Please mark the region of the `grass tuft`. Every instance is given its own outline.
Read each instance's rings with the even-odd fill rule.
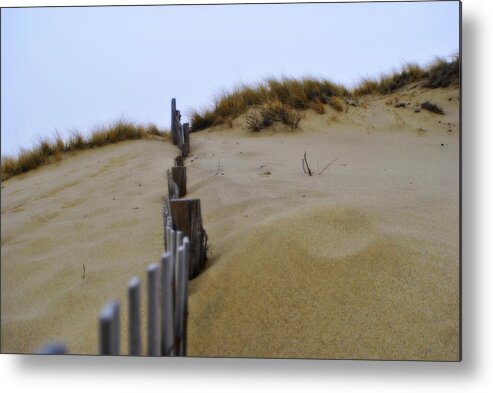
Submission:
[[[315,98],[312,104],[311,103],[311,108],[316,112],[321,115],[325,113],[325,108],[324,104],[320,98]]]
[[[459,57],[455,55],[453,59],[450,63],[442,59],[437,59],[432,65],[429,70],[428,75],[428,79],[427,83],[425,83],[424,87],[434,88],[447,87],[451,85],[458,85],[459,81],[460,70]]]
[[[345,104],[344,100],[339,97],[333,96],[329,101],[329,105],[337,111],[339,112],[343,112],[346,108],[346,104]]]
[[[427,68],[423,68],[416,64],[408,64],[404,66],[400,72],[395,72],[391,74],[381,76],[379,79],[364,79],[353,89],[352,94],[355,96],[359,96],[371,94],[381,94],[383,95],[392,93],[400,89],[410,83],[424,81],[423,86],[433,88],[446,87],[459,81],[460,67],[458,56],[455,56],[452,61],[448,62],[442,59],[437,60]]]
[[[421,104],[421,108],[422,108],[430,112],[443,115],[444,113],[443,109],[432,103],[428,101],[425,102]]]
[[[262,105],[261,107],[246,115],[246,129],[252,131],[257,132],[274,124],[275,122],[279,122],[289,127],[293,130],[299,127],[299,124],[303,116],[285,104],[278,100],[275,100]]]

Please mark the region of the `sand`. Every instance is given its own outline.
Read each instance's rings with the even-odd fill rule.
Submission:
[[[203,216],[210,243],[210,257],[205,272],[190,282],[188,352],[190,356],[211,356],[457,360],[459,356],[459,109],[457,89],[425,90],[412,88],[384,98],[368,97],[366,104],[339,114],[328,106],[323,116],[307,110],[300,131],[293,132],[277,127],[255,134],[243,130],[241,117],[232,125],[191,135],[191,154],[187,161],[188,196],[201,199]],[[132,141],[84,152],[2,183],[1,278],[2,352],[31,352],[45,341],[65,341],[71,353],[97,353],[97,314],[108,299],[125,300],[126,283],[133,275],[145,280],[145,268],[162,254],[161,198],[165,195],[165,169],[170,167],[178,150],[166,142]],[[445,108],[445,116],[389,105],[393,98],[417,102],[429,100]],[[305,150],[315,176],[304,175],[301,162]],[[127,352],[126,335],[126,307],[122,307],[123,353]],[[321,176],[317,173],[336,158]]]

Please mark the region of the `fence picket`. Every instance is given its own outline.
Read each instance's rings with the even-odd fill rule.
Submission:
[[[187,356],[187,337],[188,315],[188,291],[189,283],[188,285],[189,275],[189,269],[190,247],[190,243],[189,238],[185,236],[183,240],[183,246],[185,251],[184,256],[184,261],[183,268],[184,270],[182,275],[184,279],[183,291],[184,301],[183,326],[182,337],[179,350],[181,356]]]
[[[172,356],[174,353],[174,333],[173,328],[174,324],[173,307],[173,289],[172,285],[173,279],[173,257],[170,252],[166,252],[162,257],[161,262],[161,266],[162,272],[161,276],[162,294],[161,324],[162,326],[162,344],[160,352],[162,356]]]
[[[133,356],[139,356],[141,353],[141,332],[140,309],[140,280],[135,277],[130,280],[128,290],[128,300],[129,306],[128,310],[129,314],[129,354]]]
[[[105,305],[100,315],[100,355],[119,355],[119,309],[120,307],[118,301],[111,301]]]
[[[159,305],[159,266],[156,262],[148,266],[148,271],[148,323],[148,340],[147,347],[148,356],[160,356],[161,339],[160,330]]]

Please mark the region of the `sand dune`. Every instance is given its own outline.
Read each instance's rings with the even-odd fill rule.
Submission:
[[[459,112],[457,89],[424,90],[409,88],[391,96],[365,99],[366,103],[341,114],[328,107],[324,116],[307,110],[299,132],[275,128],[252,134],[243,129],[239,118],[232,129],[226,127],[191,134],[191,154],[187,161],[189,197],[199,197],[211,247],[208,268],[190,284],[189,356],[239,356],[456,360],[459,355]],[[164,170],[170,166],[177,151],[170,144],[137,140],[86,152],[3,183],[1,212],[2,226],[2,324],[1,343],[3,352],[29,352],[44,342],[55,339],[65,341],[72,353],[97,353],[97,315],[104,302],[111,298],[124,299],[126,283],[133,274],[145,279],[145,267],[162,253],[161,199],[165,192]],[[429,100],[445,109],[444,117],[424,111],[414,113],[414,103]],[[316,174],[336,158],[322,175],[306,176],[300,162],[305,151]],[[408,108],[393,108],[392,99],[411,101]],[[122,327],[126,330],[126,310],[122,310]],[[82,278],[84,263],[87,275]]]

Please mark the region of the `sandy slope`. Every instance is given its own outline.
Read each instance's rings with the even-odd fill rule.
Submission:
[[[397,98],[421,102],[427,99],[445,108],[445,116],[399,108],[385,103],[393,98],[369,99],[366,105],[339,114],[329,108],[324,116],[307,111],[300,132],[289,132],[277,129],[251,135],[240,127],[192,134],[191,155],[187,161],[189,197],[201,198],[205,225],[211,245],[209,267],[190,284],[189,355],[410,359],[458,359],[459,184],[458,90],[419,91],[411,88]],[[96,352],[96,317],[105,300],[115,297],[124,300],[126,283],[133,274],[145,278],[145,267],[162,253],[161,197],[164,193],[164,169],[170,166],[176,151],[166,143],[143,141],[125,143],[82,153],[63,162],[5,182],[2,191],[2,301],[2,351],[29,352],[46,340],[59,339],[66,342],[74,353]],[[305,151],[314,170],[338,158],[322,175],[306,176],[301,169],[301,158]],[[82,263],[86,265],[86,277],[82,280]],[[126,327],[126,309],[121,326]]]

